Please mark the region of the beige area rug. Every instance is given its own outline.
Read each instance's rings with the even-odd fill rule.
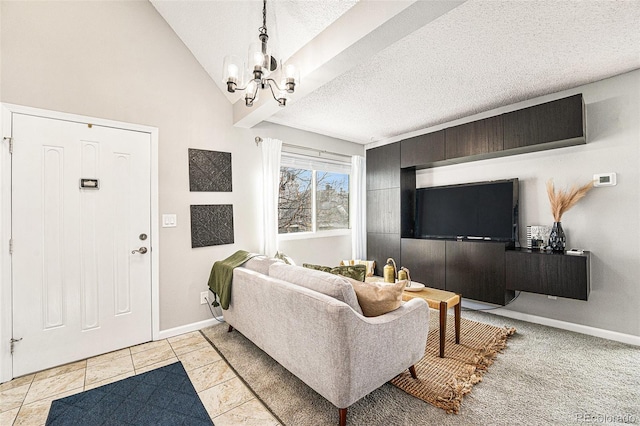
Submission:
[[[494,360],[499,352],[506,347],[507,338],[516,332],[515,328],[498,327],[461,318],[460,344],[455,344],[455,334],[454,319],[451,315],[447,319],[447,329],[444,358],[439,358],[439,316],[437,311],[431,310],[429,325],[429,333],[424,357],[415,365],[418,380],[413,379],[407,371],[391,380],[392,384],[410,394],[450,413],[458,413],[463,397],[472,390],[473,385],[481,381],[483,375]]]

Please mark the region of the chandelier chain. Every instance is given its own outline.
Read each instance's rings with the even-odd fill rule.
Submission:
[[[266,18],[266,0],[263,0],[263,25],[259,29],[260,34],[262,34],[267,35]]]

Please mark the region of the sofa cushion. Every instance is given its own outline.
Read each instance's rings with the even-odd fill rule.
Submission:
[[[366,275],[366,265],[344,265],[333,267],[323,266],[304,263],[303,267],[322,271],[327,272],[334,274],[343,276],[361,281],[365,281]]]
[[[272,264],[277,263],[283,263],[280,260],[261,255],[252,258],[243,264],[242,266],[246,268],[265,275],[269,275],[269,268]]]
[[[298,266],[289,265],[282,263],[273,263],[269,269],[269,276],[301,286],[332,297],[345,303],[350,306],[353,310],[362,315],[363,313],[358,302],[354,288],[345,277],[335,275],[321,271],[306,268]]]
[[[394,284],[382,283],[375,282],[373,283],[362,282],[348,278],[354,289],[360,306],[363,312],[364,316],[371,317],[382,315],[398,308],[401,304],[403,291],[406,286],[405,279]]]

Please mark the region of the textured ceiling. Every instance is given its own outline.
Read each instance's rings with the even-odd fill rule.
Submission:
[[[546,94],[552,93],[640,68],[640,1],[578,0],[524,1],[470,0],[463,3],[451,1],[421,1],[422,5],[435,8],[448,2],[447,8],[397,40],[386,35],[391,44],[383,45],[365,58],[357,58],[357,49],[345,50],[339,58],[342,65],[340,73],[329,73],[325,81],[312,80],[312,90],[297,97],[284,109],[273,109],[264,120],[365,144],[388,139],[441,123]],[[261,23],[261,2],[237,1],[225,2],[153,1],[154,5],[222,89],[221,67],[223,56],[232,53],[243,55]],[[270,34],[280,32],[280,40],[272,36],[280,56],[286,58],[304,51],[306,44],[316,38],[340,34],[331,23],[341,17],[347,27],[357,28],[362,5],[341,1],[272,1],[276,25],[270,25],[271,14],[267,19]],[[369,39],[377,42],[385,30],[410,27],[394,13],[389,12],[387,25],[371,30]],[[411,4],[415,2],[364,0],[379,8],[382,3]],[[415,20],[417,15],[410,9],[406,9]],[[350,63],[347,54],[354,58]]]

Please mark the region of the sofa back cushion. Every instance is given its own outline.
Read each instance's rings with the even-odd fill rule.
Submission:
[[[320,271],[297,266],[287,265],[283,263],[274,263],[269,268],[269,276],[301,286],[332,297],[345,303],[357,312],[362,315],[363,313],[358,302],[356,294],[350,282],[344,277]]]
[[[241,266],[246,268],[260,273],[265,275],[269,275],[269,268],[272,264],[277,263],[283,263],[280,260],[262,255],[256,256],[250,259]]]

